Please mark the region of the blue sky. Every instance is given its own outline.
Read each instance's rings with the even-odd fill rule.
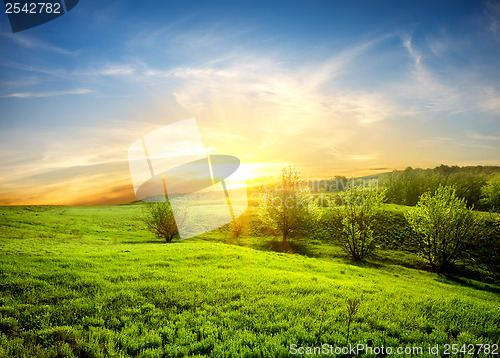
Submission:
[[[125,202],[134,198],[127,165],[127,148],[141,135],[175,121],[196,116],[205,145],[215,153],[234,154],[247,164],[249,176],[267,175],[292,162],[308,177],[329,177],[336,174],[361,175],[412,167],[433,167],[443,163],[451,165],[499,165],[500,130],[500,2],[490,1],[313,1],[151,2],[82,0],[70,13],[38,27],[13,34],[5,14],[0,19],[0,203],[54,203],[61,204]]]

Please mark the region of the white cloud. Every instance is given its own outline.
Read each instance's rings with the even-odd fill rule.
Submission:
[[[409,99],[414,99],[410,112],[430,112],[445,111],[449,114],[455,114],[467,110],[466,104],[463,100],[463,96],[458,92],[456,87],[448,85],[441,80],[428,69],[424,64],[424,56],[414,47],[411,37],[407,35],[403,37],[403,44],[413,62],[413,68],[411,71],[411,77],[412,81],[403,85],[403,91],[399,91],[399,94],[403,94]],[[398,91],[394,91],[397,95]]]
[[[391,36],[383,36],[383,37],[356,45],[343,51],[338,54],[333,56],[323,63],[310,65],[305,72],[309,76],[306,81],[307,87],[312,88],[316,88],[340,75],[345,72],[356,72],[351,66],[351,62],[370,51],[378,44],[389,38]]]
[[[253,63],[245,59],[249,57],[245,54],[222,67],[219,63],[217,68],[204,66],[194,67],[179,67],[168,71],[148,70],[145,75],[157,78],[175,78],[186,80],[173,91],[177,102],[185,108],[197,112],[207,111],[214,97],[225,103],[237,102],[241,105],[266,108],[268,115],[272,115],[273,119],[288,121],[283,133],[296,132],[316,123],[325,123],[325,119],[332,121],[340,121],[351,120],[356,123],[362,125],[380,121],[388,117],[395,108],[387,96],[380,92],[373,91],[349,90],[333,85],[326,86],[344,71],[353,71],[349,66],[351,60],[369,50],[375,41],[355,47],[316,65],[307,65],[297,69],[288,69],[281,66],[281,62],[272,58],[261,58]]]
[[[416,114],[422,117],[429,117],[438,113],[450,116],[466,112],[478,112],[491,115],[500,114],[500,93],[493,78],[483,76],[488,69],[492,70],[495,68],[485,64],[481,67],[472,65],[465,67],[458,67],[452,64],[448,66],[444,59],[438,59],[442,62],[437,68],[426,64],[426,51],[437,56],[442,56],[446,48],[455,48],[460,47],[460,43],[446,43],[436,40],[427,40],[428,48],[416,48],[410,36],[406,35],[401,41],[412,61],[412,66],[410,72],[409,80],[393,86],[391,92],[397,101],[409,103],[407,114]]]
[[[16,33],[10,33],[0,32],[0,36],[3,36],[8,38],[14,42],[18,45],[25,48],[32,49],[39,49],[54,52],[60,54],[74,56],[79,53],[76,51],[72,51],[59,47],[48,44],[43,41],[30,37],[24,34]]]
[[[472,132],[468,132],[467,134],[469,138],[475,139],[483,141],[500,141],[500,136],[495,136],[479,134],[479,133],[471,131]]]
[[[136,71],[132,66],[128,65],[108,65],[100,71],[99,70],[99,74],[106,76],[129,76],[133,75]]]
[[[247,141],[247,139],[241,136],[236,135],[227,133],[219,132],[208,132],[206,136],[215,138],[216,139],[222,141],[232,141],[236,140],[243,141]]]
[[[371,154],[357,155],[349,155],[344,158],[345,159],[349,160],[362,161],[372,160],[377,158],[379,154],[377,153],[369,153]]]
[[[485,111],[490,112],[494,114],[500,114],[500,92],[494,88],[490,87],[486,87],[481,90],[477,91],[480,96],[478,100],[479,104],[479,107]]]
[[[83,88],[71,90],[63,91],[40,92],[34,92],[14,93],[2,96],[0,96],[2,98],[41,98],[58,96],[69,95],[82,95],[86,94],[91,93],[91,90]]]
[[[500,42],[500,3],[491,0],[486,3],[485,11],[488,29],[496,40]]]

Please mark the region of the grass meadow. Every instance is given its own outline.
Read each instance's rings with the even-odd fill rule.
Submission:
[[[339,248],[315,240],[290,242],[284,246],[278,238],[248,235],[234,238],[224,228],[195,238],[168,244],[152,235],[138,219],[144,206],[138,203],[121,206],[97,207],[18,206],[0,208],[0,357],[293,357],[289,346],[312,347],[327,344],[337,347],[363,343],[375,347],[424,347],[422,357],[437,357],[427,352],[429,346],[452,344],[497,344],[500,340],[500,290],[498,286],[465,279],[456,280],[415,268],[419,259],[414,253],[387,250],[383,256],[362,264],[354,264],[343,258]],[[350,325],[346,303],[357,299],[361,304]],[[392,206],[387,210],[405,210]],[[374,353],[362,356],[382,356]]]

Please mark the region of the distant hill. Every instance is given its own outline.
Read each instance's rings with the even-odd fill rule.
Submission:
[[[314,192],[324,191],[333,192],[345,190],[350,184],[367,186],[374,185],[371,181],[376,181],[377,187],[386,189],[387,202],[406,205],[415,205],[418,201],[420,195],[427,191],[433,191],[440,185],[454,185],[459,196],[465,198],[468,205],[481,209],[490,209],[481,203],[482,193],[481,188],[492,178],[500,174],[500,166],[453,166],[441,165],[434,168],[425,169],[408,167],[403,170],[395,170],[388,172],[353,178],[339,176],[329,179],[313,181],[307,183]]]

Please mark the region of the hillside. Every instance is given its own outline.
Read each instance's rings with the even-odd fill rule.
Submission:
[[[473,282],[458,284],[438,275],[394,265],[353,265],[339,258],[313,258],[300,255],[269,252],[215,242],[210,238],[217,234],[222,241],[225,233],[213,233],[201,238],[168,244],[152,238],[137,219],[141,212],[140,204],[109,207],[0,207],[0,357],[105,357],[109,356],[148,357],[216,356],[281,357],[290,356],[290,345],[309,347],[325,344],[340,347],[347,345],[347,317],[346,300],[359,300],[360,307],[350,326],[349,343],[391,347],[424,347],[424,357],[429,345],[485,343],[493,344],[500,340],[500,304],[498,287]]]

